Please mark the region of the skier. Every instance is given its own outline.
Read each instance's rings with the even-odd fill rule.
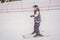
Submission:
[[[35,5],[33,6],[34,10],[34,15],[29,16],[32,17],[34,17],[34,32],[31,33],[34,34],[36,33],[37,34],[32,37],[42,36],[44,35],[40,34],[39,28],[41,20],[40,15],[40,10],[38,6],[39,5]]]

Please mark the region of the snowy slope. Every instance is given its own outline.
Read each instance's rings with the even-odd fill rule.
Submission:
[[[8,2],[8,3],[2,3],[2,4],[0,3],[0,40],[60,40],[60,31],[59,30],[60,30],[60,10],[58,10],[60,7],[50,7],[49,9],[56,9],[57,8],[57,10],[48,10],[48,7],[45,7],[45,6],[49,6],[49,0],[40,0],[40,1],[38,1],[39,2],[39,7],[41,7],[40,9],[41,9],[41,19],[42,19],[40,29],[42,35],[43,34],[43,35],[49,35],[49,37],[40,37],[40,38],[28,38],[28,39],[24,39],[22,36],[23,34],[29,34],[33,32],[33,23],[34,23],[33,20],[34,20],[33,18],[30,18],[30,15],[32,15],[33,14],[33,11],[30,11],[30,10],[33,10],[32,6],[33,6],[33,2],[31,1],[26,2],[26,1],[23,1],[23,6],[22,6],[20,1],[17,1],[17,2]],[[51,6],[55,6],[58,5],[59,6],[59,3],[60,3],[59,0],[52,0],[52,2],[51,2]],[[25,8],[25,9],[22,9],[22,8]],[[47,10],[44,10],[44,9],[47,9]],[[29,10],[29,11],[26,11],[26,10]],[[42,8],[42,7],[44,7]],[[27,9],[28,8],[28,9]],[[42,10],[43,10],[43,11]],[[25,11],[25,12],[24,11]]]

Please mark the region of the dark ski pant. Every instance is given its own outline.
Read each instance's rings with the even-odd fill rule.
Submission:
[[[36,23],[35,21],[34,26],[34,31],[36,34],[40,34],[39,29],[40,23]]]

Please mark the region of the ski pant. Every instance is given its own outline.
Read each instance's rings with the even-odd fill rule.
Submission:
[[[36,23],[35,21],[34,26],[34,31],[36,34],[40,34],[39,29],[40,23]]]

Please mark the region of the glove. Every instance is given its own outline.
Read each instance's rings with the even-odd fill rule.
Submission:
[[[29,16],[32,17],[34,17],[34,15]]]

